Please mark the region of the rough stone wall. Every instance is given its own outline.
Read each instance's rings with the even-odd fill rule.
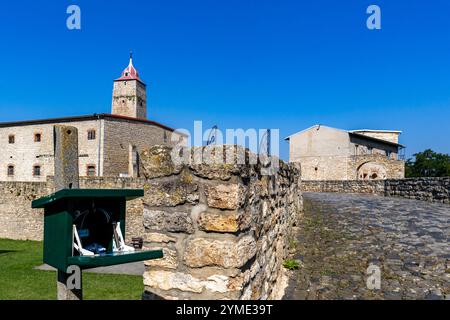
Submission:
[[[353,180],[346,180],[344,181],[334,180],[314,181],[308,180],[301,180],[301,190],[304,192],[319,192],[342,193],[369,193],[373,194],[384,195],[384,181],[380,180],[369,181]]]
[[[398,180],[387,180],[385,183],[385,196],[395,196],[413,199],[437,202],[450,204],[450,177],[444,177],[442,178],[413,178]]]
[[[362,179],[369,180],[373,173],[377,173],[376,179],[400,179],[404,177],[405,167],[404,161],[390,159],[383,155],[376,154],[370,155],[348,156],[335,156],[301,157],[300,162],[302,169],[302,179],[309,180],[351,180]]]
[[[450,177],[442,178],[413,178],[407,179],[385,180],[363,181],[359,180],[343,181],[301,181],[301,190],[304,192],[326,192],[349,193],[370,193],[385,196],[401,197],[405,198],[444,203],[450,203]]]
[[[138,81],[134,80],[121,80],[117,81],[114,81],[113,89],[112,106],[112,114],[122,115],[129,117],[145,119],[147,118],[147,109],[146,86],[142,83]]]
[[[5,238],[21,240],[43,240],[43,209],[31,209],[31,201],[54,192],[53,180],[50,176],[46,182],[0,182],[0,238]],[[111,189],[135,188],[142,189],[144,184],[142,179],[121,178],[113,177],[85,177],[80,179],[80,188]],[[125,237],[127,241],[132,237],[143,236],[144,231],[142,214],[143,210],[142,198],[127,202],[126,233]]]
[[[43,230],[43,209],[31,209],[31,201],[51,193],[46,182],[0,182],[0,238],[6,238],[22,240],[42,240]]]
[[[129,174],[129,169],[131,153],[130,146],[136,146],[138,153],[144,148],[153,145],[171,145],[171,140],[172,132],[159,127],[153,126],[143,123],[130,122],[126,121],[105,121],[104,154],[103,168],[101,174],[104,176],[119,176],[119,174]]]
[[[371,155],[365,155],[353,156],[349,157],[349,162],[347,175],[350,180],[361,179],[365,179],[359,175],[363,174],[362,170],[364,166],[382,167],[385,175],[386,176],[381,178],[379,174],[376,179],[400,179],[404,178],[405,174],[405,162],[400,160],[396,160],[390,159],[384,155],[376,154]],[[378,172],[375,170],[370,170],[366,173],[368,174],[367,178],[369,178],[371,172]]]
[[[151,190],[144,199],[145,248],[163,248],[164,258],[147,261],[144,279],[146,297],[161,297],[167,299],[264,299],[279,298],[283,275],[282,263],[287,254],[290,231],[302,207],[301,196],[298,189],[300,174],[299,169],[280,161],[280,168],[275,176],[263,176],[261,164],[205,164],[173,165],[168,148],[156,146],[145,151],[142,155],[144,174],[148,180],[144,189]]]

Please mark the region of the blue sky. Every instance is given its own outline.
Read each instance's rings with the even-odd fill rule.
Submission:
[[[216,124],[221,128],[279,128],[282,138],[317,123],[345,129],[371,128],[404,130],[400,141],[407,146],[407,155],[429,148],[450,154],[450,0],[385,1],[343,0],[287,1],[244,0],[210,1],[138,0],[116,1],[75,0],[69,1],[3,1],[0,5],[1,72],[0,83],[0,121],[7,121],[110,112],[113,79],[118,77],[128,61],[128,51],[133,48],[135,65],[148,86],[149,118],[176,128],[192,128],[194,120],[202,120],[205,128]],[[72,32],[66,28],[66,7],[71,4],[79,5],[82,12],[82,30]],[[366,8],[371,4],[380,5],[382,12],[382,30],[369,31],[366,27]],[[280,140],[281,156],[288,159],[287,143]]]

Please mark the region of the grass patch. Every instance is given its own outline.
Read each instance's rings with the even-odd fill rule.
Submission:
[[[283,267],[290,270],[295,270],[299,269],[299,262],[295,260],[290,259],[283,261]]]
[[[56,299],[56,271],[49,271],[35,270],[33,268],[42,264],[43,246],[43,242],[31,241],[24,241],[0,239],[0,300],[52,300]],[[83,298],[86,300],[139,300],[144,289],[142,276],[102,274],[87,273],[83,273]]]

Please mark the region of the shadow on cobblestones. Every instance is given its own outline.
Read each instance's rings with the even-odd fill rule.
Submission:
[[[291,272],[291,281],[284,299],[446,299],[450,293],[449,236],[450,206],[413,200],[362,195],[317,193],[304,193],[304,216],[299,226],[296,252],[293,257],[301,263],[299,270]],[[367,284],[369,264],[377,266],[381,272],[381,288],[377,290],[369,290]]]

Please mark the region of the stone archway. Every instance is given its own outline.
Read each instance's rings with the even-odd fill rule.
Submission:
[[[374,162],[369,161],[371,162],[366,162],[359,166],[357,170],[357,179],[360,180],[383,180],[387,178],[387,175],[385,166],[381,164]]]

